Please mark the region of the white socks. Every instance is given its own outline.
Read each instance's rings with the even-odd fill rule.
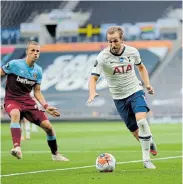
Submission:
[[[30,139],[30,122],[26,121],[27,122],[21,123],[21,135],[24,140],[24,136],[27,138],[25,139]]]
[[[30,139],[30,122],[26,121],[25,124],[25,129],[26,139]]]
[[[36,126],[33,122],[32,125],[32,132],[38,132],[38,131],[37,124]]]
[[[144,161],[149,160],[150,160],[150,155],[149,153],[150,149],[151,133],[150,128],[146,119],[142,119],[138,121],[137,120],[137,124],[139,128],[139,139],[141,146],[142,150],[143,158]]]

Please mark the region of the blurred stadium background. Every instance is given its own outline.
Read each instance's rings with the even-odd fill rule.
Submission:
[[[25,56],[25,46],[28,40],[33,40],[38,41],[41,45],[42,53],[38,63],[43,69],[43,73],[42,90],[49,104],[56,106],[61,110],[61,116],[59,120],[76,120],[80,121],[109,120],[119,120],[120,118],[114,106],[112,99],[109,94],[107,86],[103,77],[99,80],[97,88],[100,95],[92,105],[88,106],[86,103],[88,96],[87,84],[96,55],[106,46],[106,31],[109,26],[118,25],[124,29],[125,33],[125,43],[133,46],[139,49],[142,59],[148,70],[150,75],[151,82],[157,93],[153,96],[146,95],[151,111],[149,118],[152,123],[161,122],[180,122],[182,117],[182,22],[182,1],[144,1],[138,2],[118,1],[114,2],[78,1],[1,1],[1,66],[13,59],[22,58]],[[3,102],[5,82],[7,79],[3,78],[1,88],[1,99]],[[2,113],[2,120],[9,120],[8,116]]]
[[[99,2],[93,1],[1,1],[1,66],[13,59],[25,57],[25,48],[27,41],[34,40],[40,43],[42,52],[38,63],[43,69],[42,90],[49,104],[53,105],[59,108],[61,112],[61,118],[50,119],[56,121],[53,125],[56,131],[59,150],[72,161],[68,163],[54,163],[50,158],[50,152],[45,142],[45,133],[41,130],[31,136],[31,140],[26,140],[21,142],[24,157],[20,162],[9,156],[9,151],[12,147],[9,128],[9,118],[3,110],[1,114],[1,150],[2,184],[25,184],[40,183],[44,184],[51,183],[59,184],[63,183],[76,184],[114,183],[159,184],[177,184],[182,182],[182,144],[181,140],[182,132],[181,128],[182,114],[182,1],[176,1],[103,1]],[[125,30],[125,43],[136,47],[139,51],[143,61],[149,71],[151,82],[157,92],[154,96],[146,95],[151,111],[148,116],[150,123],[158,123],[150,127],[158,146],[159,154],[153,161],[158,169],[150,172],[143,169],[141,163],[137,163],[141,157],[141,149],[137,142],[122,123],[111,98],[104,77],[100,78],[97,88],[99,95],[95,102],[89,106],[86,103],[88,96],[88,81],[96,56],[106,45],[106,31],[108,27],[114,25],[119,25]],[[114,155],[119,164],[114,173],[102,174],[97,172],[94,166],[96,158],[102,152],[108,152]],[[1,101],[3,102],[6,78],[3,78],[1,88]]]

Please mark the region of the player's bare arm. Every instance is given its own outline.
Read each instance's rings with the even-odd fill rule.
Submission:
[[[2,69],[1,67],[0,69],[0,73],[1,77],[6,75],[6,74]]]
[[[35,97],[41,105],[45,108],[46,112],[54,117],[59,117],[60,115],[60,114],[57,109],[58,108],[53,107],[48,105],[42,93],[41,94],[40,85],[38,84],[36,84],[34,88],[34,95]]]
[[[145,86],[148,91],[149,94],[154,94],[154,90],[152,86],[151,87],[150,82],[148,72],[145,66],[144,64],[143,66],[142,62],[140,65],[137,65],[138,70],[142,80],[143,80]]]
[[[99,77],[94,75],[91,75],[89,82],[89,98],[87,102],[90,103],[93,101],[96,96],[98,96],[98,94],[96,92],[96,84]]]

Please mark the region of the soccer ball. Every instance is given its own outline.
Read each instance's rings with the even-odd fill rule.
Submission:
[[[96,162],[96,169],[100,171],[101,172],[112,172],[115,168],[116,164],[116,160],[113,155],[112,155],[108,153],[105,153],[101,154],[97,157]]]

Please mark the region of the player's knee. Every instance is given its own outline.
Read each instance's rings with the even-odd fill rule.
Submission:
[[[48,120],[44,120],[46,121],[42,121],[40,125],[41,128],[45,131],[47,135],[51,135],[49,136],[55,135],[54,132],[54,131],[51,124]]]
[[[150,128],[146,119],[141,119],[137,121],[137,124],[139,128],[139,136],[147,136],[151,135]]]
[[[48,126],[50,127],[45,127],[43,128],[47,135],[54,135],[54,131],[52,127]]]
[[[11,120],[14,121],[19,121],[20,119],[20,111],[18,109],[14,109],[10,112]]]
[[[145,112],[140,112],[135,114],[136,120],[137,121],[142,120],[140,119],[145,119],[146,118],[146,114],[148,113]]]
[[[53,133],[51,132],[53,132],[52,128],[48,128],[47,127],[46,132],[48,135],[52,135]]]

